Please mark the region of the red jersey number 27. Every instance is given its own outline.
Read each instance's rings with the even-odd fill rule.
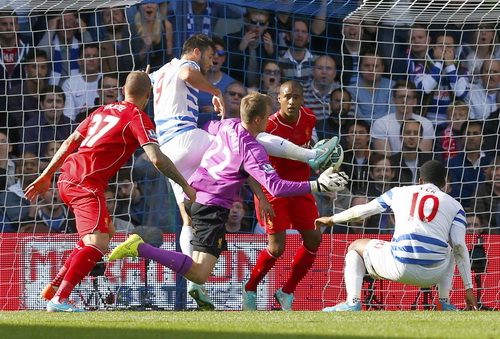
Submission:
[[[103,116],[99,114],[94,115],[86,137],[83,141],[81,145],[82,146],[92,147],[97,140],[98,140],[115,126],[120,120],[118,117],[107,115],[103,120]]]

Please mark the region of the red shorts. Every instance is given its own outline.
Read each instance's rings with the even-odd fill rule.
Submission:
[[[109,226],[111,219],[106,207],[106,200],[104,194],[100,190],[72,182],[61,173],[58,183],[59,193],[65,204],[69,206],[72,211],[75,215],[76,226],[80,237],[90,234],[97,230],[103,233],[109,233]]]
[[[303,230],[311,230],[315,229],[314,223],[315,219],[319,218],[318,210],[314,196],[312,194],[303,195],[286,197],[268,197],[276,215],[271,222],[263,220],[260,215],[260,204],[258,199],[254,197],[255,203],[255,209],[259,223],[265,228],[267,234],[272,234],[284,231],[288,229]]]

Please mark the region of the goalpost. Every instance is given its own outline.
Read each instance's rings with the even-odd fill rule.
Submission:
[[[22,189],[41,172],[66,134],[96,106],[111,100],[121,100],[120,87],[130,70],[142,70],[150,63],[154,69],[180,55],[183,41],[197,30],[230,42],[246,26],[267,25],[266,31],[273,37],[274,57],[262,57],[258,70],[244,61],[250,54],[233,45],[225,45],[223,71],[243,83],[248,90],[259,90],[276,98],[279,82],[295,78],[284,71],[297,67],[311,76],[302,82],[308,95],[304,105],[311,105],[317,117],[316,140],[340,134],[345,150],[352,150],[351,166],[357,174],[350,191],[316,196],[320,215],[330,215],[372,197],[374,190],[366,190],[370,181],[376,190],[407,183],[416,177],[411,158],[409,170],[401,171],[395,164],[368,164],[368,156],[377,152],[389,156],[404,142],[399,127],[383,134],[375,126],[376,118],[409,110],[428,119],[433,134],[430,138],[422,121],[424,136],[418,145],[426,149],[417,152],[439,158],[450,169],[449,188],[466,204],[471,226],[467,239],[472,260],[473,277],[479,300],[487,308],[498,309],[500,268],[500,177],[491,163],[496,157],[500,127],[497,109],[500,66],[500,48],[498,26],[500,5],[497,1],[407,0],[382,1],[300,0],[211,1],[199,14],[186,0],[165,2],[153,0],[152,8],[140,7],[136,0],[82,1],[31,1],[2,1],[0,22],[9,22],[14,15],[19,25],[15,39],[0,30],[1,63],[0,96],[0,149],[0,189],[0,310],[44,309],[45,303],[37,294],[53,277],[76,242],[71,213],[65,209],[54,191],[31,207],[22,197]],[[195,308],[195,303],[186,295],[185,281],[161,266],[140,260],[125,260],[98,265],[71,296],[79,306],[91,309],[154,309],[177,310]],[[161,241],[155,238],[156,245],[175,251],[180,222],[175,201],[167,181],[138,153],[110,184],[110,210],[122,232],[112,240],[111,249],[141,225],[164,231]],[[381,217],[326,230],[315,264],[296,292],[294,307],[298,310],[319,310],[343,300],[346,296],[343,275],[344,257],[348,244],[361,237],[381,238],[390,241],[393,227],[391,213],[384,213]],[[241,306],[241,283],[268,242],[265,235],[252,233],[256,230],[252,197],[242,191],[247,211],[243,218],[242,233],[228,236],[229,250],[223,255],[206,287],[218,310],[239,310]],[[437,296],[433,288],[425,290],[390,282],[374,281],[366,278],[363,292],[364,308],[391,310],[430,309]],[[275,309],[274,292],[285,281],[294,252],[301,242],[298,234],[289,234],[287,238],[287,251],[258,289],[258,309]],[[465,165],[470,175],[462,175],[455,159],[466,144],[459,131],[464,122],[473,130],[472,120],[480,120],[482,160]],[[305,17],[309,36],[307,45],[312,59],[297,66],[285,58],[287,51],[294,43],[302,28],[294,24]],[[70,105],[57,107],[66,120],[51,128],[43,114],[55,105],[43,100],[54,93],[54,85],[59,85]],[[451,299],[459,307],[464,305],[462,280],[456,273]],[[268,22],[252,23],[242,16],[248,7],[269,15]],[[316,58],[325,55],[332,59],[336,69],[325,68],[325,75],[313,64]],[[453,56],[446,60],[435,52],[437,40],[453,49]],[[88,70],[88,87],[70,87],[68,82]],[[93,41],[98,43],[99,58],[79,53],[79,46],[94,48]],[[376,182],[370,175],[377,167],[386,173]],[[92,59],[99,59],[99,77],[92,69]],[[266,69],[271,63],[282,69],[280,75]],[[406,91],[401,95],[390,89],[396,84]],[[364,153],[363,135],[373,149]],[[26,46],[36,46],[36,53],[29,55]],[[437,74],[433,68],[437,65],[448,74]],[[365,65],[360,62],[371,58],[373,65]],[[145,110],[152,118],[153,110],[151,105]],[[69,41],[58,46],[66,36]],[[466,110],[469,116],[456,113]]]

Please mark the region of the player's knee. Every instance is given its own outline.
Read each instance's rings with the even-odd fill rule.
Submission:
[[[348,249],[348,251],[349,251],[353,250],[357,252],[361,255],[365,249],[367,242],[371,239],[358,239],[351,243]]]
[[[317,235],[313,235],[315,236],[310,237],[306,240],[305,238],[304,241],[304,245],[308,248],[313,250],[317,250],[319,247],[322,241],[322,238],[320,233]]]
[[[284,243],[283,245],[279,244],[280,245],[269,246],[269,251],[272,256],[276,258],[280,257],[284,252],[285,248],[285,247]]]

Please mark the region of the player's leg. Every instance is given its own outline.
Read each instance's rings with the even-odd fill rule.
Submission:
[[[82,311],[68,303],[69,297],[74,288],[92,269],[108,250],[110,236],[114,235],[114,226],[110,221],[111,219],[106,208],[106,200],[102,192],[95,192],[67,181],[61,180],[61,177],[58,183],[60,193],[64,202],[73,209],[79,234],[85,245],[74,255],[61,283],[56,293],[47,306],[47,311],[52,312],[75,312]]]
[[[349,246],[345,259],[344,278],[346,286],[347,296],[347,301],[332,307],[328,307],[322,310],[327,312],[336,311],[354,311],[361,310],[361,293],[364,275],[365,275],[365,263],[363,257],[363,255],[367,245],[372,239],[358,239]]]
[[[319,216],[314,196],[311,194],[287,198],[289,202],[286,210],[290,220],[291,228],[299,231],[302,236],[303,242],[296,252],[293,259],[289,276],[283,287],[276,292],[275,296],[281,305],[283,311],[291,311],[295,290],[300,281],[307,275],[315,260],[317,251],[321,243],[322,238],[321,231],[314,229],[314,222]]]
[[[44,288],[40,293],[41,297],[47,300],[51,300],[54,296],[62,281],[67,271],[71,264],[71,262],[75,255],[82,249],[85,244],[81,238],[77,243],[74,248],[57,274],[53,280],[48,284]]]
[[[338,143],[338,138],[334,137],[329,141],[323,145],[315,149],[306,149],[278,136],[266,133],[260,133],[256,139],[266,150],[267,154],[274,156],[303,162],[308,164],[313,169],[318,170],[321,166],[330,156],[335,149]]]
[[[453,275],[455,270],[455,260],[449,260],[449,265],[442,279],[438,284],[438,302],[436,306],[436,310],[451,311],[457,311],[456,306],[451,303],[449,298],[450,292],[452,288],[453,279]]]

